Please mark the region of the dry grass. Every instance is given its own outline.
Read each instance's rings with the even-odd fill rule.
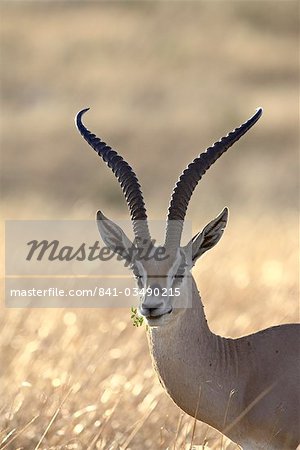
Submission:
[[[92,218],[98,206],[114,220],[128,215],[115,180],[87,149],[76,134],[72,120],[76,111],[85,106],[94,107],[85,120],[90,128],[101,133],[132,162],[141,179],[152,219],[164,217],[171,187],[182,168],[204,147],[247,117],[259,104],[265,107],[265,116],[255,130],[239,145],[240,151],[231,151],[211,172],[193,198],[188,214],[197,230],[227,203],[231,210],[230,224],[221,243],[196,266],[195,273],[211,327],[215,333],[237,336],[276,324],[298,320],[297,201],[298,23],[297,2],[245,2],[224,4],[215,2],[69,3],[2,3],[1,45],[2,49],[2,164],[3,217],[8,218]],[[192,441],[200,446],[208,440],[210,446],[221,444],[221,437],[205,426],[183,415],[162,390],[152,370],[144,329],[132,328],[129,310],[2,310],[0,318],[1,336],[1,365],[0,448],[15,449],[182,449]],[[224,448],[233,449],[234,445],[224,441]]]
[[[1,392],[2,404],[1,421],[2,439],[12,432],[11,439],[23,429],[11,448],[33,448],[44,435],[40,448],[59,449],[115,448],[152,449],[181,448],[191,440],[194,422],[185,415],[176,435],[180,413],[177,407],[169,400],[155,377],[148,352],[144,329],[134,329],[130,321],[130,311],[126,309],[100,310],[7,310],[0,319],[2,355]],[[261,223],[255,227],[249,227],[247,236],[237,233],[248,224],[243,222],[236,225],[236,230],[230,230],[223,243],[196,266],[195,274],[202,292],[209,322],[214,331],[221,334],[236,336],[275,324],[296,321],[298,316],[297,301],[297,251],[296,238],[289,234],[285,236],[271,228],[269,223]],[[216,442],[216,435],[205,425],[197,424],[194,439],[194,444],[202,444],[206,437],[211,445]]]

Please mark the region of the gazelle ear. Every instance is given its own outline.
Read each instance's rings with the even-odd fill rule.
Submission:
[[[224,208],[224,210],[214,219],[207,225],[206,225],[202,231],[195,235],[186,247],[191,254],[193,265],[198,258],[208,250],[215,246],[218,242],[222,236],[228,220],[228,208]]]
[[[98,229],[101,237],[108,248],[115,253],[119,254],[124,259],[130,264],[133,260],[136,249],[134,245],[119,226],[112,221],[105,217],[101,211],[97,211],[96,217]]]

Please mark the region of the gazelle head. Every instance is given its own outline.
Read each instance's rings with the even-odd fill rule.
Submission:
[[[181,246],[181,238],[186,211],[193,192],[201,178],[214,162],[255,124],[262,114],[260,107],[253,116],[233,131],[228,134],[193,160],[183,172],[175,186],[172,194],[167,216],[165,241],[163,245],[157,247],[151,238],[143,196],[137,177],[127,162],[104,142],[89,131],[82,123],[82,116],[88,109],[81,110],[76,117],[76,124],[79,131],[86,141],[109,166],[121,185],[131,216],[135,238],[133,243],[118,225],[104,216],[102,212],[97,211],[97,223],[100,234],[105,244],[115,253],[121,255],[133,272],[140,290],[140,314],[146,318],[150,326],[159,326],[178,316],[182,310],[187,307],[190,294],[189,278],[190,270],[201,255],[218,243],[226,226],[228,217],[227,207],[201,231],[195,235],[187,245]]]

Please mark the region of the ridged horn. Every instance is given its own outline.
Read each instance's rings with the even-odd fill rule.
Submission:
[[[87,108],[80,111],[75,118],[75,122],[78,130],[86,141],[97,153],[104,161],[113,172],[119,182],[125,197],[130,212],[134,233],[138,243],[142,246],[144,241],[150,242],[151,240],[148,224],[146,210],[141,188],[136,175],[128,163],[114,150],[94,134],[93,134],[82,124],[82,116],[90,109]]]
[[[188,205],[194,190],[202,177],[215,161],[246,133],[258,120],[261,117],[263,110],[259,107],[254,115],[240,126],[223,137],[195,159],[188,166],[181,175],[173,191],[168,211],[165,246],[170,249],[178,247],[180,243],[184,221]]]

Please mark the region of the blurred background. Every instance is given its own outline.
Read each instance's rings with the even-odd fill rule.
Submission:
[[[238,2],[9,2],[1,1],[1,214],[3,219],[93,219],[98,207],[112,220],[128,219],[128,211],[119,186],[113,175],[80,137],[74,126],[74,116],[82,107],[92,108],[84,117],[86,126],[119,152],[133,167],[141,182],[150,219],[164,219],[173,186],[183,169],[203,150],[252,115],[258,106],[264,107],[264,115],[256,126],[210,170],[194,193],[187,215],[196,233],[226,205],[230,208],[230,221],[221,243],[196,265],[194,274],[202,295],[209,324],[215,333],[236,337],[273,325],[298,320],[298,188],[299,14],[297,1],[248,1]],[[67,310],[7,310],[3,304],[1,315],[1,365],[0,448],[95,449],[189,448],[191,442],[221,449],[220,436],[199,422],[193,435],[194,423],[174,405],[161,388],[152,369],[144,330],[132,327],[129,309]],[[224,439],[223,448],[237,448]]]

